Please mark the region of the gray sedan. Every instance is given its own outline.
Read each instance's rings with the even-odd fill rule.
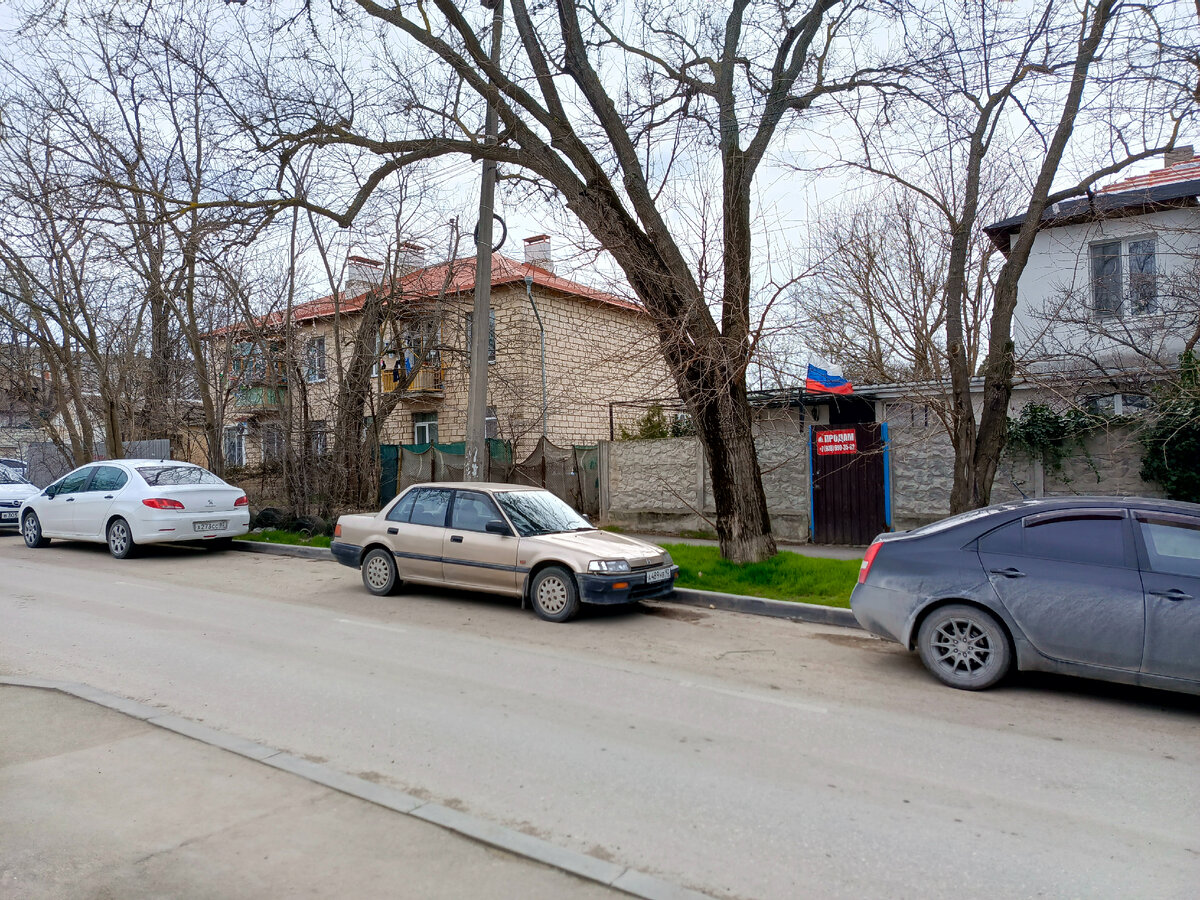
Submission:
[[[880,535],[868,549],[850,605],[864,629],[918,651],[926,667],[945,684],[970,691],[992,687],[1013,668],[1054,672],[1200,694],[1200,506],[1159,500],[1083,496],[1003,504],[958,515],[912,531]]]

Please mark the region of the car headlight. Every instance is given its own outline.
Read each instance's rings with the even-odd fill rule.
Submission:
[[[669,552],[664,550],[663,553],[663,565],[672,566],[674,565],[673,559]]]
[[[628,561],[623,559],[616,559],[612,560],[593,560],[588,563],[588,573],[611,574],[626,573],[630,572],[630,566]]]

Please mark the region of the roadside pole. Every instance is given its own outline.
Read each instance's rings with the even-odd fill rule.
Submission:
[[[482,481],[487,478],[485,424],[488,388],[488,355],[490,332],[490,309],[491,267],[496,161],[484,159],[476,243],[477,256],[471,342],[464,476],[464,481]],[[492,65],[499,65],[503,16],[503,0],[480,0],[483,6],[493,10],[491,56]],[[494,145],[498,138],[497,91],[493,83],[490,89],[485,124],[485,145]]]

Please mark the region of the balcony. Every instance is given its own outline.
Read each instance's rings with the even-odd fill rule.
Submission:
[[[441,365],[422,365],[412,374],[410,383],[405,387],[403,383],[404,375],[398,384],[391,369],[382,369],[381,374],[381,390],[384,394],[399,391],[410,394],[440,395],[444,394],[445,371]]]
[[[233,396],[233,404],[236,409],[246,411],[260,410],[261,411],[278,410],[282,407],[284,400],[284,390],[277,388],[270,388],[262,386],[245,386],[237,389]]]

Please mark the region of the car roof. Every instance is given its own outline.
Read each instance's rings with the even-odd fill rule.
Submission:
[[[426,487],[431,488],[479,490],[492,492],[513,491],[535,491],[550,492],[540,486],[505,483],[481,482],[427,482],[411,485],[409,489]]]

